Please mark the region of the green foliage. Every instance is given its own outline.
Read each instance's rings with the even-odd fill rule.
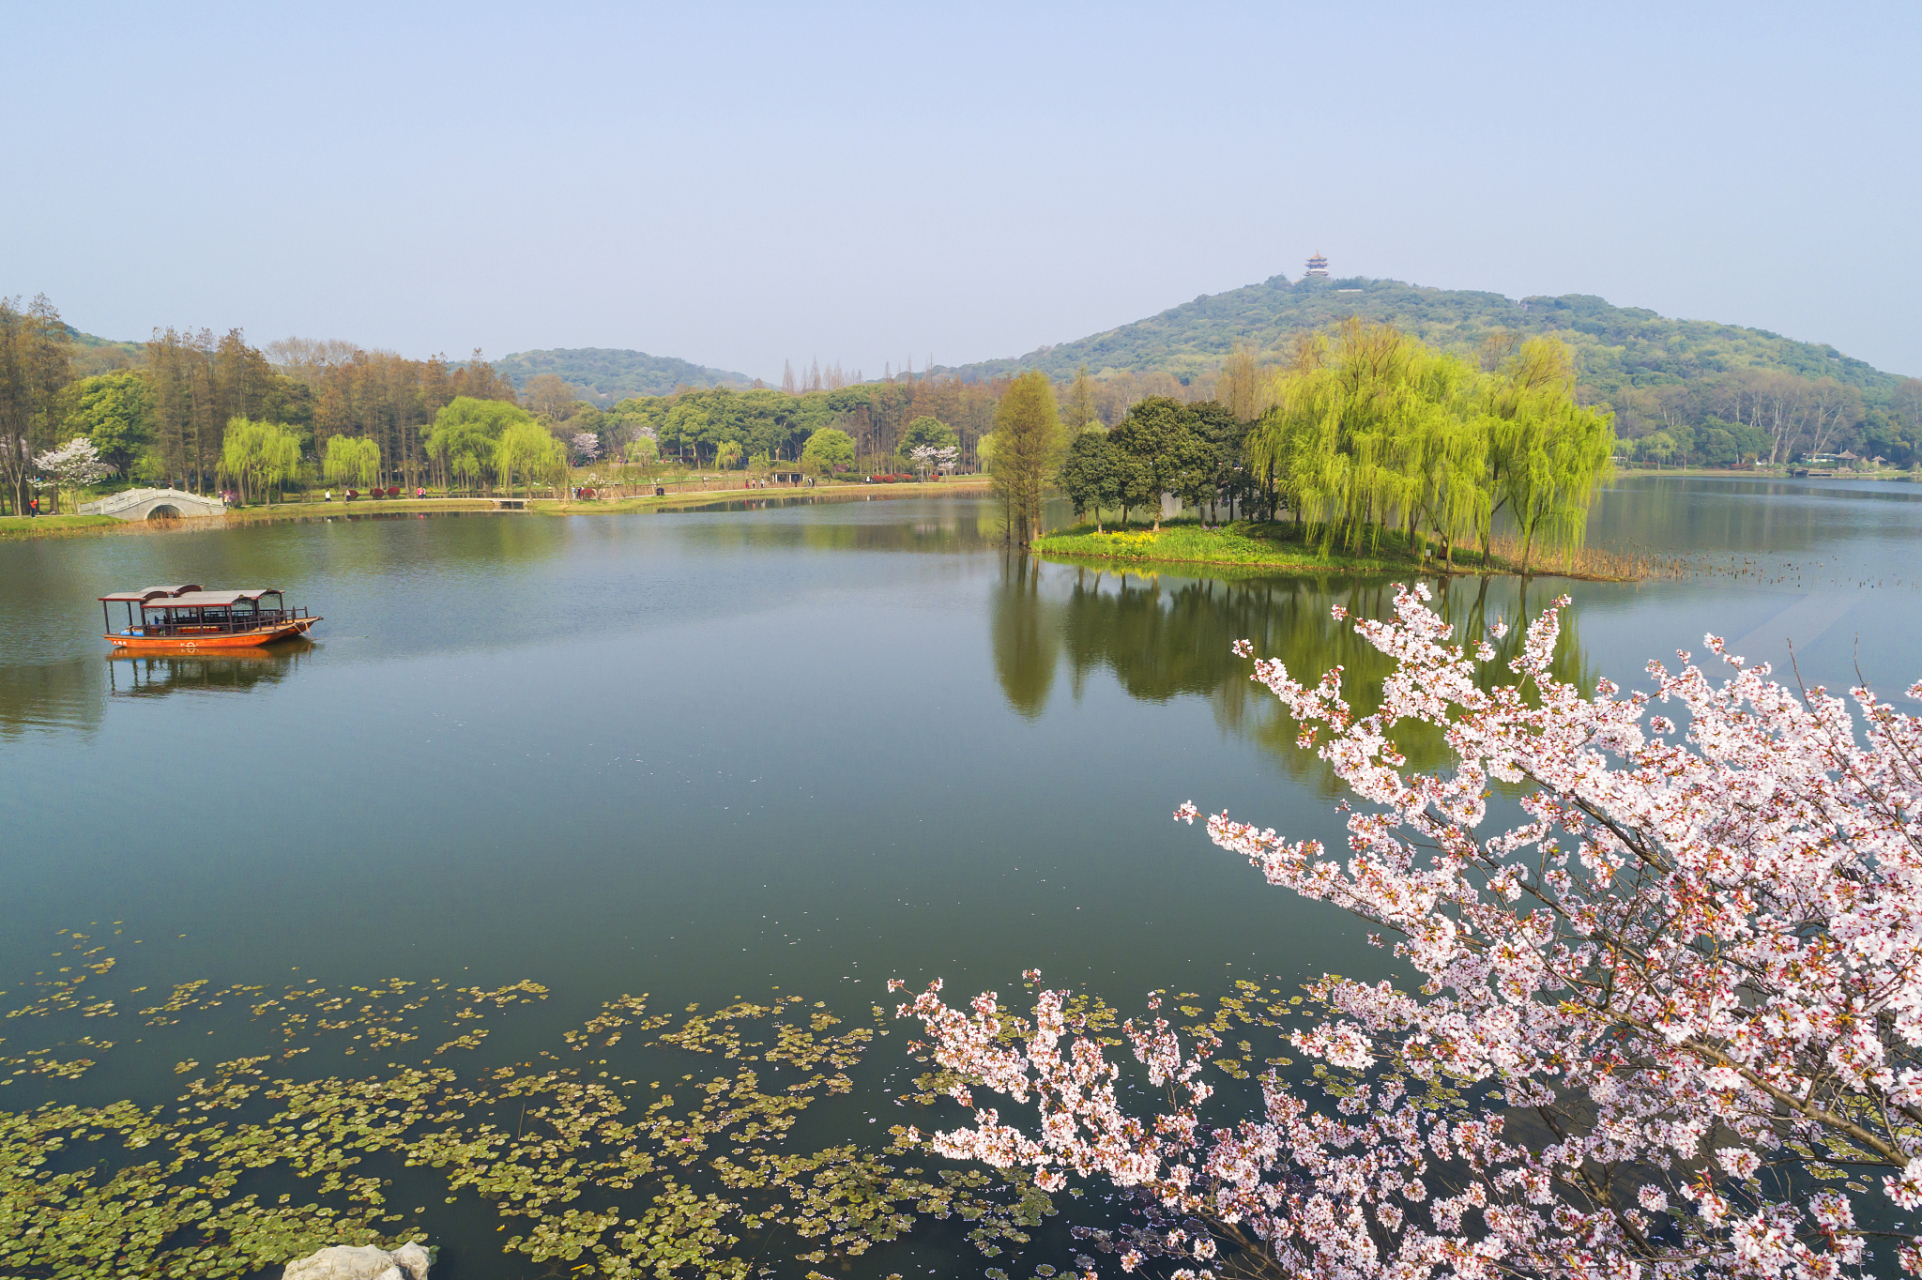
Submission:
[[[1246,438],[1251,424],[1242,420],[1226,405],[1215,400],[1186,406],[1197,455],[1192,466],[1178,477],[1181,487],[1176,491],[1186,504],[1197,509],[1225,504],[1232,509],[1244,509],[1259,496],[1259,488],[1246,460]]]
[[[524,491],[535,484],[565,484],[567,472],[567,455],[565,447],[544,427],[530,418],[507,423],[494,448],[493,467],[503,488],[513,489],[518,476]]]
[[[108,373],[129,371],[142,363],[146,355],[145,346],[141,342],[112,340],[81,332],[69,326],[64,326],[70,336],[75,372],[84,379]]]
[[[426,451],[450,479],[457,476],[469,487],[493,466],[499,440],[512,424],[533,422],[528,412],[509,402],[458,396],[440,409],[425,440]]]
[[[301,459],[299,434],[284,424],[250,420],[235,416],[227,423],[223,438],[222,472],[238,482],[243,502],[258,494],[271,504],[273,488],[298,475]]]
[[[1066,444],[1050,380],[1043,373],[1031,372],[1016,378],[1007,388],[996,411],[992,471],[995,490],[1003,502],[1008,538],[1024,546],[1039,536],[1043,490],[1054,481]]]
[[[1161,494],[1170,492],[1195,500],[1213,484],[1213,455],[1190,407],[1165,397],[1149,397],[1134,405],[1111,433],[1111,439],[1128,464],[1123,469],[1122,505],[1152,507],[1158,529]]]
[[[1388,528],[1402,525],[1411,544],[1423,527],[1441,539],[1447,555],[1471,533],[1479,534],[1486,558],[1493,514],[1507,506],[1523,536],[1523,570],[1537,542],[1570,550],[1580,542],[1591,495],[1608,473],[1614,440],[1608,414],[1576,405],[1569,353],[1556,339],[1530,339],[1499,373],[1483,373],[1461,358],[1433,350],[1390,327],[1353,320],[1301,347],[1293,366],[1276,378],[1267,395],[1272,403],[1248,436],[1251,471],[1300,519],[1319,529],[1325,547],[1340,539],[1351,551]]]
[[[154,441],[154,424],[151,397],[145,377],[133,371],[120,371],[81,379],[64,390],[62,400],[69,406],[63,422],[64,437],[85,436],[93,442],[103,459],[123,475],[131,472],[135,458]]]
[[[510,1271],[657,1280],[742,1280],[777,1260],[847,1269],[849,1262],[937,1220],[960,1219],[973,1245],[989,1257],[1025,1243],[1055,1205],[1026,1178],[929,1168],[904,1129],[818,1148],[804,1142],[800,1122],[856,1093],[855,1071],[885,1028],[886,1010],[872,1005],[849,1022],[792,994],[669,1015],[650,1010],[647,996],[621,995],[528,1061],[484,1060],[491,1030],[550,993],[528,980],[495,989],[396,979],[350,988],[176,985],[166,999],[103,987],[115,962],[95,946],[20,1010],[0,1058],[0,1084],[53,1099],[0,1112],[0,1275],[62,1280],[112,1276],[187,1276],[244,1280],[325,1246],[432,1238],[422,1191],[447,1202],[469,1248],[498,1247]],[[168,1038],[187,1054],[238,1024],[253,1054],[204,1066],[191,1056],[175,1064],[178,1084],[140,1103],[74,1085],[129,1036],[108,1029],[136,1018],[147,1046]],[[853,1097],[865,1111],[921,1098]],[[498,1229],[475,1236],[476,1209]]]
[[[743,374],[701,366],[677,358],[652,356],[638,351],[590,348],[539,350],[515,353],[491,362],[494,368],[521,388],[538,375],[553,375],[600,398],[605,403],[638,396],[664,396],[684,386],[700,389],[720,386],[746,390],[754,380]]]
[[[1537,538],[1560,548],[1579,544],[1595,487],[1609,475],[1615,440],[1608,416],[1574,404],[1574,379],[1565,348],[1553,339],[1536,339],[1524,344],[1518,358],[1492,386],[1492,420],[1486,451],[1495,511],[1507,506],[1523,537],[1522,571],[1526,573]],[[1488,551],[1488,525],[1483,523],[1483,551]]]
[[[364,437],[334,436],[328,440],[324,461],[324,474],[327,480],[337,483],[369,488],[377,483],[381,467],[381,452],[377,441]]]
[[[829,427],[816,432],[808,437],[801,456],[802,463],[820,472],[832,473],[838,468],[852,467],[856,453],[853,440],[845,431]]]
[[[1085,365],[1078,368],[1068,390],[1064,421],[1071,432],[1079,432],[1099,422],[1094,385]]]
[[[1118,507],[1122,504],[1124,458],[1105,429],[1096,428],[1081,431],[1071,440],[1059,471],[1058,482],[1078,518],[1091,509],[1095,512],[1098,532],[1100,510],[1105,507]]]
[[[959,437],[951,427],[933,416],[923,415],[912,420],[908,425],[901,439],[899,451],[905,453],[916,447],[953,447],[959,445]]]
[[[1424,288],[1386,279],[1306,279],[1293,283],[1279,275],[1261,283],[1197,299],[1132,324],[1018,357],[963,366],[958,374],[982,379],[1037,368],[1064,380],[1084,366],[1098,373],[1164,371],[1182,378],[1202,375],[1223,364],[1239,343],[1270,353],[1284,352],[1297,335],[1309,334],[1352,317],[1396,327],[1445,353],[1474,360],[1488,342],[1540,336],[1559,337],[1574,353],[1580,388],[1587,399],[1612,401],[1624,389],[1693,382],[1742,369],[1781,370],[1809,380],[1830,377],[1858,389],[1871,405],[1885,404],[1901,380],[1823,344],[1796,341],[1767,331],[1713,322],[1668,319],[1646,309],[1619,307],[1589,295],[1511,299],[1495,293]]]

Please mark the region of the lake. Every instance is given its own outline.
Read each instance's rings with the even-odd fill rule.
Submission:
[[[997,544],[991,502],[957,497],[574,518],[503,515],[339,519],[213,531],[0,543],[0,922],[0,979],[10,1009],[73,965],[69,929],[119,961],[88,988],[120,1004],[79,1029],[118,1044],[79,1080],[18,1077],[0,1105],[174,1097],[176,1060],[256,1053],[266,1024],[209,1012],[213,1026],[155,1025],[134,1010],[173,984],[363,987],[394,978],[496,988],[529,979],[550,994],[499,1026],[481,1054],[489,1064],[542,1054],[620,994],[648,992],[662,1011],[784,992],[864,1019],[890,977],[1016,994],[1027,967],[1138,1012],[1149,989],[1215,994],[1239,977],[1287,989],[1322,972],[1388,972],[1348,919],[1273,890],[1170,814],[1187,799],[1302,835],[1338,835],[1327,778],[1228,648],[1240,636],[1309,677],[1340,661],[1361,680],[1380,670],[1327,615],[1334,603],[1379,616],[1391,597],[1381,580],[1258,578],[1228,582],[1098,572],[1007,555]],[[1920,675],[1922,486],[1635,477],[1601,496],[1590,541],[1696,557],[1694,575],[1632,584],[1455,580],[1440,598],[1454,618],[1491,620],[1573,595],[1564,669],[1645,687],[1645,661],[1701,647],[1705,630],[1811,685],[1868,681],[1891,697]],[[312,644],[262,659],[108,659],[96,595],[182,581],[277,588],[325,617]],[[473,1237],[494,1227],[468,1204],[436,1205],[419,1222],[447,1244],[448,1277],[540,1274]],[[855,1138],[914,1074],[900,1027],[869,1050],[856,1094],[821,1113]],[[983,1261],[940,1232],[878,1249],[857,1271],[979,1270]]]

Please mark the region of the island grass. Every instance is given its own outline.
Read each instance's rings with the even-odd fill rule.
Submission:
[[[1259,570],[1282,573],[1348,573],[1519,574],[1520,547],[1498,537],[1485,564],[1478,548],[1457,547],[1451,564],[1441,561],[1437,545],[1426,559],[1401,531],[1380,531],[1352,551],[1304,539],[1303,530],[1291,522],[1240,521],[1210,529],[1190,520],[1164,523],[1160,530],[1137,528],[1098,532],[1089,524],[1041,537],[1033,548],[1047,557],[1075,561],[1101,561],[1132,566],[1242,571]],[[1604,581],[1636,581],[1667,570],[1666,563],[1647,556],[1577,548],[1572,555],[1538,554],[1531,562],[1530,573]]]

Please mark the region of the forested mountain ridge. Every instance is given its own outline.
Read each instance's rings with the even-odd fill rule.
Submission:
[[[748,375],[631,350],[587,348],[536,350],[516,353],[488,362],[519,391],[525,391],[529,379],[542,374],[556,375],[586,396],[602,401],[603,407],[632,396],[666,395],[683,386],[703,389],[720,386],[747,389],[756,381]],[[78,372],[89,375],[143,365],[147,358],[147,343],[104,338],[64,325],[72,340]]]
[[[344,436],[378,448],[382,483],[446,474],[451,461],[429,445],[438,414],[455,398],[512,401],[578,457],[611,457],[645,436],[661,457],[700,467],[732,460],[798,461],[815,433],[830,426],[847,437],[860,470],[900,472],[912,424],[925,417],[952,433],[962,467],[973,466],[1017,370],[1049,375],[1071,427],[1119,425],[1141,401],[1217,402],[1239,422],[1255,422],[1274,403],[1268,389],[1294,366],[1294,339],[1332,331],[1350,317],[1395,328],[1490,375],[1507,366],[1529,337],[1553,336],[1567,345],[1581,405],[1609,413],[1620,459],[1661,465],[1778,466],[1801,461],[1922,468],[1922,379],[1890,375],[1829,347],[1737,325],[1677,320],[1583,295],[1519,298],[1366,279],[1289,281],[1279,276],[1068,344],[957,369],[902,371],[871,382],[836,365],[785,371],[778,388],[688,361],[608,348],[523,351],[491,362],[477,349],[467,360],[413,359],[340,341],[285,339],[256,350],[240,331],[156,329],[146,343],[110,341],[75,331],[45,297],[24,307],[0,297],[0,346],[20,353],[11,365],[0,359],[0,409],[11,395],[26,407],[0,423],[0,478],[16,506],[25,500],[35,454],[83,434],[128,482],[200,485],[225,474],[225,425],[238,418],[280,424],[294,432],[309,464]]]
[[[1420,287],[1388,279],[1289,279],[1279,275],[1258,284],[1198,298],[1137,322],[1009,359],[980,362],[951,370],[964,378],[986,378],[1038,368],[1061,380],[1085,366],[1091,374],[1166,372],[1184,383],[1219,366],[1236,345],[1249,344],[1271,357],[1296,334],[1319,329],[1353,316],[1394,326],[1446,351],[1474,355],[1491,336],[1555,334],[1575,350],[1582,389],[1593,400],[1613,400],[1622,390],[1686,384],[1743,369],[1778,370],[1809,379],[1831,378],[1857,388],[1868,404],[1884,404],[1902,379],[1820,343],[1803,342],[1758,329],[1714,322],[1669,319],[1647,309],[1618,307],[1590,294],[1510,299],[1498,293]]]
[[[586,348],[541,350],[514,353],[490,362],[519,389],[524,390],[529,379],[542,374],[552,374],[607,405],[629,397],[666,395],[683,386],[701,389],[719,386],[746,389],[756,381],[745,374],[702,366],[678,358],[654,356],[631,350]]]

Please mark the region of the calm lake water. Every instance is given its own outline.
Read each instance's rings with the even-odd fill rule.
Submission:
[[[1216,992],[1234,978],[1376,972],[1384,962],[1344,916],[1292,901],[1169,816],[1186,799],[1302,834],[1336,835],[1326,778],[1228,650],[1238,636],[1310,675],[1341,661],[1361,679],[1379,670],[1326,615],[1334,602],[1379,615],[1390,597],[1381,581],[1120,576],[1008,557],[995,545],[990,503],[962,497],[610,517],[455,516],[290,523],[242,530],[0,543],[0,986],[22,992],[71,928],[113,944],[116,984],[362,982],[393,978],[545,983],[553,995],[488,1046],[500,1057],[546,1044],[619,993],[650,991],[668,1008],[783,990],[855,1009],[883,1001],[886,978],[1013,991],[1028,966],[1136,1010],[1151,987]],[[1565,669],[1645,685],[1644,663],[1717,634],[1786,671],[1792,642],[1803,681],[1843,687],[1862,675],[1891,695],[1922,674],[1922,486],[1634,479],[1603,496],[1591,541],[1699,557],[1698,575],[1629,585],[1455,581],[1444,597],[1452,615],[1493,619],[1573,595]],[[266,659],[108,659],[94,596],[180,580],[216,587],[273,586],[325,616],[312,645]],[[171,1097],[177,1045],[123,1045],[62,1097]],[[450,1276],[522,1274],[482,1249]],[[900,1071],[899,1037],[869,1055],[876,1071]]]

